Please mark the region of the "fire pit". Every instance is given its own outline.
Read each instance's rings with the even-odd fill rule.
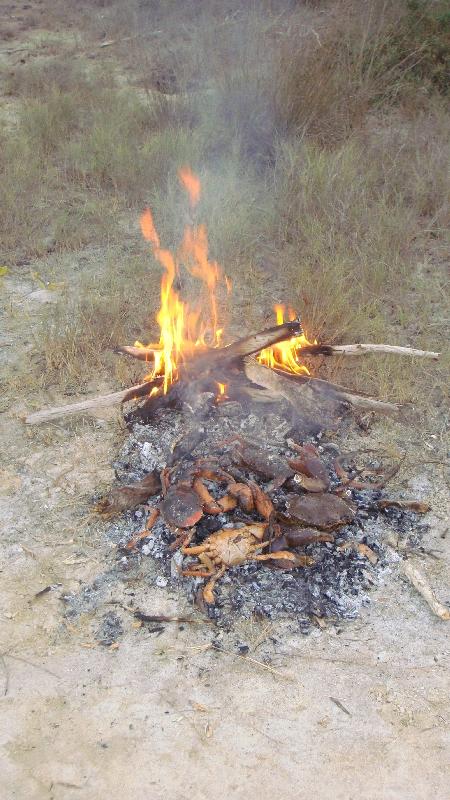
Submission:
[[[339,443],[353,424],[349,416],[340,419],[341,434],[330,430],[305,433],[302,421],[293,423],[289,404],[266,406],[262,412],[251,403],[221,402],[210,392],[197,397],[197,408],[158,409],[147,423],[135,422],[114,466],[121,485],[99,504],[101,511],[115,515],[107,533],[119,548],[121,566],[126,569],[144,559],[153,562],[152,579],[156,585],[178,587],[213,619],[229,628],[236,619],[253,616],[274,618],[289,616],[304,632],[310,629],[313,620],[354,618],[361,607],[369,603],[369,590],[381,580],[393,556],[387,544],[393,527],[409,546],[417,546],[426,527],[419,522],[419,514],[427,510],[423,504],[394,508],[382,489],[399,465],[372,452],[342,456]],[[142,505],[141,483],[147,496],[147,505]],[[150,478],[154,485],[145,490]]]
[[[149,208],[141,216],[141,229],[163,271],[160,309],[156,318],[161,331],[158,343],[116,347],[118,352],[146,363],[148,374],[139,386],[62,409],[52,409],[28,417],[29,423],[109,403],[135,401],[126,417],[131,433],[114,467],[121,485],[98,503],[97,511],[110,515],[124,515],[110,527],[110,535],[120,548],[122,563],[151,556],[158,564],[158,585],[179,584],[206,614],[224,624],[232,624],[234,616],[290,614],[307,628],[312,619],[354,617],[388,563],[389,555],[384,545],[385,533],[393,523],[411,541],[421,535],[416,516],[429,509],[419,503],[391,500],[382,493],[400,463],[383,463],[378,454],[343,454],[338,443],[349,432],[352,409],[400,415],[399,405],[356,394],[352,390],[312,377],[305,359],[339,353],[354,355],[379,351],[437,358],[437,353],[373,344],[330,346],[309,340],[294,310],[276,306],[276,325],[222,347],[223,329],[218,315],[232,286],[217,263],[210,261],[205,226],[189,223],[177,254],[162,248]],[[200,180],[187,168],[180,171],[180,182],[187,191],[192,215],[200,197]],[[183,270],[199,287],[192,306],[180,298],[180,288]]]

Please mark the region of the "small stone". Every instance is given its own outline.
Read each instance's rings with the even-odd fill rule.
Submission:
[[[44,304],[53,303],[53,304],[57,302],[57,298],[53,292],[49,290],[45,289],[36,289],[30,293],[27,297],[28,300],[39,303]]]
[[[171,559],[170,566],[171,577],[175,579],[180,577],[180,571],[183,561],[183,555],[180,551],[176,551],[178,552],[174,553]]]
[[[54,251],[56,246],[56,240],[54,237],[51,236],[47,237],[43,240],[43,247],[45,248],[46,252],[50,253]]]
[[[158,575],[156,579],[155,583],[158,588],[164,588],[166,587],[168,583],[168,579],[162,575]]]

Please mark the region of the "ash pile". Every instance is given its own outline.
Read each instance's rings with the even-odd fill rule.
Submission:
[[[389,567],[389,547],[385,546],[393,527],[409,547],[417,547],[427,526],[420,524],[419,515],[430,509],[419,502],[388,498],[384,487],[400,467],[372,452],[346,453],[340,446],[351,419],[340,420],[340,430],[307,430],[281,405],[264,407],[225,401],[203,392],[192,405],[174,409],[160,408],[146,423],[130,418],[130,434],[114,465],[119,484],[96,508],[112,517],[107,536],[117,545],[120,565],[126,571],[146,561],[146,580],[187,594],[195,605],[220,625],[231,629],[237,618],[289,618],[305,633],[321,619],[354,619],[362,607],[370,603],[370,588],[380,583]]]

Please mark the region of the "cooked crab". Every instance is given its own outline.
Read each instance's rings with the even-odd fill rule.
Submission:
[[[273,553],[263,554],[259,552],[271,543],[263,540],[267,523],[254,523],[241,528],[223,529],[207,537],[203,544],[189,547],[185,546],[180,549],[185,556],[197,556],[200,563],[193,565],[182,571],[182,575],[196,577],[210,577],[203,589],[203,597],[206,603],[213,604],[215,600],[213,591],[215,583],[225,572],[229,567],[236,566],[252,560],[279,560],[283,559],[295,562],[295,566],[305,566],[311,563],[311,558],[286,551],[281,551]]]

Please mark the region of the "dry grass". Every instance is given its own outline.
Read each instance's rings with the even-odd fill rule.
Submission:
[[[0,156],[2,175],[0,198],[5,232],[5,249],[9,257],[43,254],[45,238],[55,238],[57,249],[73,248],[91,241],[103,241],[114,236],[114,224],[110,211],[114,207],[116,218],[118,212],[139,207],[150,200],[156,187],[160,188],[171,174],[175,176],[177,165],[192,157],[195,143],[179,122],[178,110],[171,101],[160,95],[153,97],[140,96],[133,90],[117,86],[113,79],[102,72],[69,67],[64,61],[55,61],[40,68],[29,68],[19,75],[10,76],[8,91],[22,99],[16,123],[4,136]]]
[[[77,8],[77,20],[94,42],[103,36],[117,40],[114,63],[109,55],[103,66],[52,58],[8,77],[7,90],[20,109],[16,122],[4,136],[0,157],[4,177],[1,187],[7,253],[40,255],[50,234],[59,250],[76,248],[93,241],[110,246],[123,237],[123,217],[134,218],[145,203],[153,208],[164,244],[175,246],[181,234],[186,210],[176,179],[177,167],[187,162],[200,173],[204,190],[198,216],[207,221],[212,253],[234,279],[235,298],[230,331],[265,320],[272,302],[286,300],[302,311],[308,330],[327,340],[388,339],[437,349],[447,314],[441,309],[445,283],[443,238],[448,219],[447,152],[450,118],[442,97],[442,53],[448,30],[440,4],[425,3],[418,12],[413,3],[371,1],[367,3],[325,3],[324,14],[311,15],[320,3],[308,4],[307,14],[299,4],[268,3],[243,8],[242,3],[137,3],[101,2],[102,20],[92,15],[91,4]],[[103,355],[111,342],[141,336],[146,314],[140,299],[149,286],[145,263],[138,255],[119,279],[112,265],[94,280],[87,274],[85,292],[62,308],[44,336],[47,381],[78,385],[94,373],[113,369],[111,359]],[[353,379],[384,394],[415,395],[415,373],[394,360],[370,360]],[[120,76],[120,63],[129,69],[129,81]],[[443,325],[429,324],[435,316]]]

